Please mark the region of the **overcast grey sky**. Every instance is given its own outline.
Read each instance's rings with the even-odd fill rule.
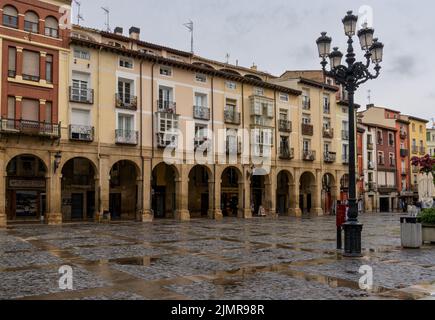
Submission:
[[[365,106],[368,102],[368,90],[371,89],[372,103],[384,106],[427,119],[435,118],[435,18],[435,2],[430,0],[407,1],[403,0],[364,1],[346,0],[298,0],[169,0],[165,1],[153,0],[82,0],[81,12],[84,17],[83,25],[103,29],[105,20],[101,6],[107,6],[111,9],[110,22],[112,30],[117,26],[123,27],[126,35],[130,26],[134,25],[141,28],[141,39],[147,41],[189,51],[190,47],[190,35],[182,24],[191,19],[195,22],[195,54],[224,62],[226,53],[230,53],[230,62],[235,64],[236,58],[241,66],[251,66],[254,62],[259,69],[278,75],[289,69],[316,69],[320,67],[315,42],[321,31],[327,31],[333,38],[333,44],[345,51],[345,40],[341,20],[348,9],[357,12],[362,5],[372,6],[374,14],[373,21],[376,34],[385,45],[383,68],[381,77],[361,87],[358,94],[358,103]]]

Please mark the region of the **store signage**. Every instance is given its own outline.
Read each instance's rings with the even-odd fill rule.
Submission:
[[[14,188],[45,188],[46,184],[46,181],[44,180],[26,180],[10,179],[9,182],[9,187]]]

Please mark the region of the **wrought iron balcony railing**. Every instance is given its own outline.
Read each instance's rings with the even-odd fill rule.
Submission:
[[[22,76],[23,80],[31,81],[35,82],[39,82],[40,80],[40,76],[35,75],[31,75],[25,74],[23,72]]]
[[[303,150],[302,155],[302,157],[304,161],[315,161],[316,157],[316,151],[312,150]]]
[[[1,132],[5,134],[19,134],[35,136],[39,136],[51,138],[60,138],[61,134],[61,127],[60,123],[49,123],[36,121],[1,118]]]
[[[424,147],[420,147],[419,150],[420,155],[425,155],[426,153],[426,149]]]
[[[308,98],[303,98],[302,101],[302,106],[303,110],[310,110],[311,108],[311,100]]]
[[[126,94],[118,93],[115,95],[116,107],[117,108],[131,110],[137,110],[137,96],[130,95]]]
[[[336,160],[336,153],[334,152],[324,152],[324,159],[325,163],[334,163]]]
[[[158,112],[168,113],[172,114],[176,114],[176,102],[171,101],[167,100],[157,100],[157,104]]]
[[[210,108],[203,106],[193,106],[193,116],[195,119],[204,120],[210,120]]]
[[[137,145],[138,143],[138,131],[128,130],[117,129],[116,131],[115,129],[115,141],[117,144],[130,145]]]
[[[411,148],[413,154],[418,154],[419,152],[419,148],[416,146],[412,146],[412,150]]]
[[[240,120],[240,113],[227,108],[225,108],[224,113],[224,119],[225,123],[229,124],[240,125],[241,121]]]
[[[92,142],[94,139],[94,127],[90,126],[78,125],[70,125],[69,128],[69,138],[70,140]]]
[[[294,159],[294,148],[289,148],[288,145],[281,145],[279,151],[279,158],[283,160],[290,160]]]
[[[162,133],[158,133],[156,134],[157,138],[157,146],[158,148],[162,148],[171,147],[176,148],[178,144],[178,137],[176,134]]]
[[[333,139],[334,137],[334,129],[332,128],[323,128],[323,137],[329,139]]]
[[[93,89],[81,88],[70,86],[69,89],[69,97],[71,102],[74,102],[88,104],[93,104],[94,95],[94,91]]]
[[[288,120],[281,120],[283,119],[279,120],[279,131],[284,132],[288,132],[288,133],[292,132],[292,122]]]
[[[302,123],[302,134],[308,136],[313,136],[314,134],[314,129],[313,125],[309,124]]]

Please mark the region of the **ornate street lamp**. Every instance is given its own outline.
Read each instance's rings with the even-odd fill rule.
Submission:
[[[346,57],[346,65],[342,65],[343,54],[335,47],[331,53],[330,51],[332,40],[324,31],[316,41],[323,70],[326,76],[334,79],[336,83],[343,86],[348,93],[350,138],[349,141],[350,148],[349,163],[349,204],[348,221],[344,224],[345,236],[345,247],[344,256],[349,257],[361,257],[361,239],[362,225],[358,221],[358,210],[356,196],[356,155],[355,140],[356,135],[354,95],[359,86],[367,81],[378,77],[381,69],[380,64],[382,62],[384,45],[374,38],[374,29],[368,28],[366,23],[357,33],[357,25],[358,17],[351,12],[353,11],[348,11],[346,17],[342,20],[345,33],[348,38],[348,47]],[[353,37],[357,34],[359,39],[361,48],[365,53],[366,62],[357,62],[355,56],[353,45]],[[326,70],[326,66],[328,65],[327,58],[329,58],[331,66],[330,71]],[[374,64],[374,69],[375,73],[371,73],[369,69],[371,64]]]

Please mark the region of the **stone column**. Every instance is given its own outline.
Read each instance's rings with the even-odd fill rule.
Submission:
[[[243,178],[243,182],[239,182],[239,191],[240,199],[242,199],[242,205],[241,210],[239,207],[239,218],[250,219],[252,218],[251,201],[251,182],[249,178],[247,176],[245,171],[244,171],[242,176]],[[245,170],[245,168],[242,169]]]
[[[188,169],[186,166],[182,166],[180,172],[180,177],[176,181],[176,206],[175,219],[181,221],[190,221],[190,214],[188,208],[188,194],[189,176]]]
[[[61,172],[59,167],[55,171],[54,164],[54,152],[50,152],[49,162],[48,167],[49,172],[47,174],[46,184],[47,202],[47,211],[46,222],[50,225],[57,225],[62,224],[61,197],[61,181],[62,177]]]
[[[276,212],[276,200],[277,180],[277,176],[276,178],[275,170],[271,169],[269,176],[269,181],[265,183],[266,201],[267,211],[269,216],[275,217],[277,215]]]
[[[221,206],[221,179],[217,179],[214,181],[211,179],[209,179],[209,191],[209,207],[208,216],[210,219],[221,220],[223,219],[223,216]]]
[[[297,217],[301,217],[302,215],[302,211],[300,208],[300,179],[299,170],[295,168],[294,175],[294,181],[290,186],[290,214],[295,216]]]
[[[103,215],[104,211],[109,211],[110,205],[109,207],[110,193],[110,179],[109,156],[101,156],[100,163],[99,174],[100,178],[99,181],[99,209],[98,216],[94,217],[98,220]]]
[[[319,216],[323,216],[323,211],[321,205],[322,182],[322,174],[321,170],[316,170],[316,180],[315,184],[311,187],[313,202],[312,214]]]
[[[143,177],[143,186],[141,186],[142,194],[141,192],[142,198],[142,203],[141,222],[152,222],[154,218],[154,215],[152,211],[151,185],[152,174],[151,167],[151,160],[147,158],[144,162],[143,168],[144,172]]]
[[[2,148],[0,148],[0,168],[1,172],[0,177],[0,228],[4,228],[7,226],[6,207],[6,175],[7,177],[6,171],[6,167],[4,151],[6,151]]]

